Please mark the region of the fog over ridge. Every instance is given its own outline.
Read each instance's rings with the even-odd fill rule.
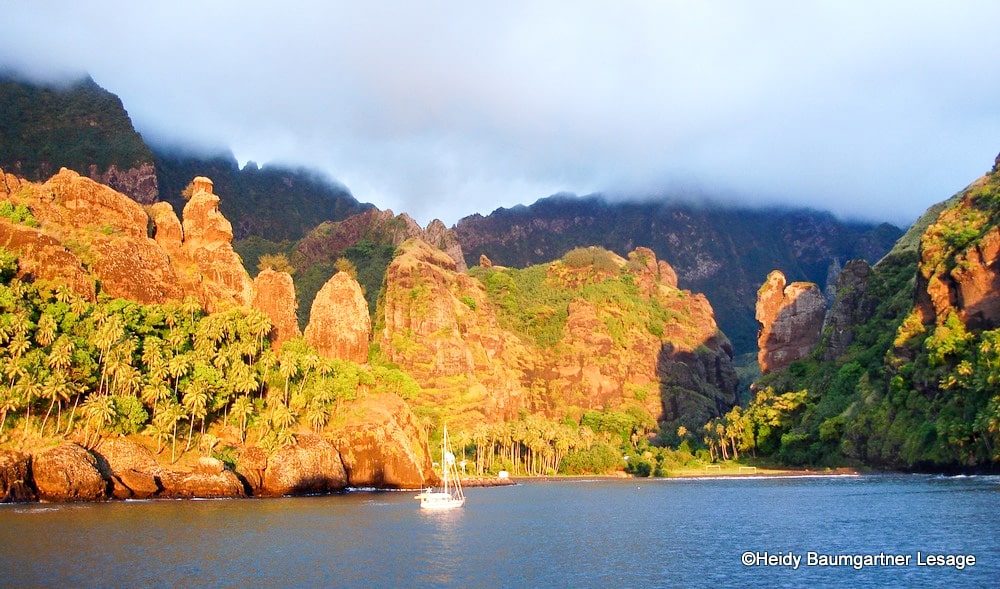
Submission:
[[[5,7],[5,33],[0,39],[0,68],[14,68],[39,81],[91,75],[98,84],[120,96],[139,131],[154,143],[182,143],[212,151],[227,145],[242,165],[249,161],[316,168],[350,189],[357,199],[410,215],[423,225],[436,217],[451,225],[461,218],[563,192],[634,198],[705,195],[721,202],[812,207],[846,218],[906,224],[989,169],[1000,146],[999,73],[993,62],[1000,49],[992,24],[1000,20],[1000,5],[987,1],[855,3],[771,1],[747,3],[632,2],[513,2],[486,7],[458,3],[332,2],[176,2],[160,5],[107,0],[78,5],[40,0]]]

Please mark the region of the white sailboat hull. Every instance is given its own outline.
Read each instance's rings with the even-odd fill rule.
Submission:
[[[434,510],[451,509],[461,507],[465,504],[465,497],[456,497],[449,493],[439,492],[425,492],[415,496],[420,502],[420,508]]]

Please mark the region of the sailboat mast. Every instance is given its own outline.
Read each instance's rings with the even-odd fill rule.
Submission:
[[[447,426],[444,424],[442,443],[441,460],[443,476],[443,491],[448,494],[448,475],[449,467],[447,461],[448,441]]]

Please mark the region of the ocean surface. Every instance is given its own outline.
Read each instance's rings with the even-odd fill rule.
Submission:
[[[918,475],[881,475],[848,477],[587,480],[528,482],[512,487],[468,489],[466,507],[448,512],[422,512],[410,492],[351,492],[340,495],[276,499],[0,505],[0,587],[740,587],[753,586],[822,587],[997,587],[1000,581],[1000,477],[949,477]]]

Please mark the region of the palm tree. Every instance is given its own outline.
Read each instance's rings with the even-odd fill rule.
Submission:
[[[26,415],[24,423],[24,430],[22,439],[26,439],[28,434],[31,415],[31,407],[35,400],[39,395],[41,390],[41,386],[34,375],[28,371],[21,372],[21,374],[13,390],[23,399],[23,403],[26,408]]]
[[[4,391],[0,391],[0,436],[2,434],[8,412],[17,411],[20,407],[19,398],[14,393],[12,388],[9,388]]]
[[[245,442],[245,435],[248,417],[253,413],[254,407],[253,400],[247,395],[242,395],[235,400],[232,406],[231,412],[239,421],[239,427],[241,442]]]
[[[35,335],[35,339],[42,348],[48,346],[55,340],[58,329],[56,322],[50,314],[43,313],[40,317],[36,327]]]
[[[145,405],[152,407],[152,417],[156,418],[159,403],[169,398],[171,394],[171,390],[161,381],[148,382],[142,387],[140,398]]]
[[[59,404],[61,414],[61,403],[69,400],[72,389],[64,373],[60,371],[55,371],[46,378],[41,388],[41,394],[42,398],[51,399],[50,404],[42,423],[40,433],[44,433],[46,423],[54,406]],[[57,433],[59,429],[59,419],[57,416],[56,427]]]
[[[7,346],[7,348],[13,358],[21,358],[31,347],[31,343],[25,335],[24,333],[17,333],[10,341]]]
[[[306,417],[316,434],[320,433],[327,422],[329,418],[329,409],[324,403],[318,402],[314,402],[309,405],[306,413]]]
[[[188,296],[183,300],[180,311],[189,316],[192,326],[195,322],[195,314],[200,312],[202,310],[201,305],[196,298],[192,296]]]
[[[298,375],[299,369],[297,360],[294,355],[286,352],[279,360],[279,373],[284,379],[284,403],[288,405],[289,389],[289,384],[291,379]]]
[[[153,423],[159,436],[165,440],[168,436],[171,440],[171,463],[175,462],[176,458],[175,456],[177,433],[177,426],[184,415],[184,408],[174,400],[168,399],[155,418]],[[162,450],[162,445],[158,448],[158,452]]]
[[[73,355],[75,351],[75,345],[68,335],[62,334],[53,342],[47,358],[47,364],[51,370],[67,370],[72,366]]]
[[[83,404],[81,408],[86,419],[85,434],[85,438],[84,445],[88,447],[92,445],[89,435],[90,425],[96,421],[97,425],[95,429],[95,442],[104,426],[113,420],[115,415],[114,398],[106,394],[91,394]]]
[[[174,395],[177,396],[179,384],[181,377],[187,374],[191,367],[191,359],[187,353],[181,353],[171,357],[167,364],[167,369],[168,373],[174,381]]]
[[[204,382],[199,379],[193,379],[189,384],[183,394],[182,401],[183,406],[189,418],[189,433],[185,452],[189,451],[192,443],[193,435],[193,424],[196,419],[202,419],[203,423],[207,413],[207,405],[209,398],[209,393],[208,388]]]

